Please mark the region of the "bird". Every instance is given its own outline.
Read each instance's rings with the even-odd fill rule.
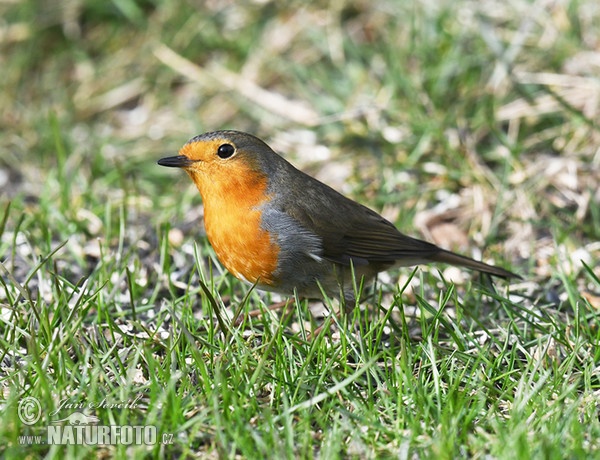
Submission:
[[[200,193],[204,207],[204,222],[207,237],[219,260],[230,273],[262,290],[308,298],[323,298],[323,294],[335,298],[354,299],[355,280],[373,280],[379,272],[395,267],[434,263],[442,263],[459,266],[506,279],[522,277],[507,270],[441,248],[432,243],[404,235],[389,221],[373,210],[346,197],[329,186],[296,168],[256,136],[240,131],[222,130],[197,135],[184,144],[177,154],[157,160],[160,166],[181,168],[189,175]]]

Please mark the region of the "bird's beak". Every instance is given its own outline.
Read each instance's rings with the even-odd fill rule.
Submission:
[[[173,167],[185,168],[190,166],[195,162],[182,154],[177,156],[172,156],[163,158],[157,161],[160,166]]]

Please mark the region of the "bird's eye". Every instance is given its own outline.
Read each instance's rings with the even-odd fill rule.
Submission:
[[[235,152],[235,148],[230,144],[223,144],[219,146],[217,153],[218,156],[223,159],[226,159],[232,156]]]

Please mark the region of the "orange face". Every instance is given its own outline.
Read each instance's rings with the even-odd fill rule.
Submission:
[[[261,228],[261,211],[259,207],[271,199],[267,195],[267,178],[259,169],[258,162],[251,152],[240,151],[231,140],[226,138],[214,138],[206,140],[190,141],[179,152],[181,156],[189,159],[182,165],[196,185],[203,199],[205,225],[208,238],[221,262],[235,277],[261,285],[272,286],[274,282],[273,275],[277,267],[279,248],[271,238],[268,232]]]

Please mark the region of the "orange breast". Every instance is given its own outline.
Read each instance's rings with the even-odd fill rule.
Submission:
[[[203,198],[205,227],[209,240],[222,264],[236,277],[254,283],[273,286],[275,280],[273,276],[277,266],[279,249],[266,230],[261,229],[261,212],[257,207],[268,200],[265,194],[267,184],[265,178],[259,176],[250,181],[246,178],[233,175],[226,177],[208,177],[204,175],[190,174],[197,186]]]

